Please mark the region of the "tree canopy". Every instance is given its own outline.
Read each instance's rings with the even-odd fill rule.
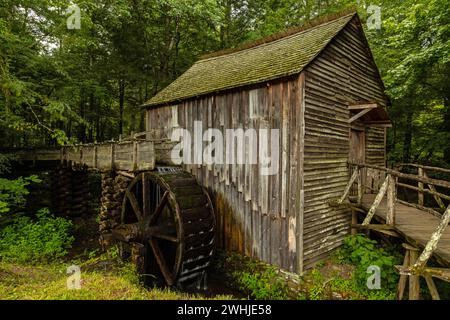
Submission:
[[[448,80],[450,55],[449,34],[450,9],[446,0],[375,0],[371,2],[343,0],[115,0],[3,0],[0,4],[0,146],[5,147],[37,146],[99,141],[144,130],[144,116],[140,105],[166,86],[196,61],[201,55],[218,50],[236,46],[303,23],[318,16],[355,6],[363,20],[371,18],[370,4],[381,8],[381,29],[365,30],[392,104],[389,110],[394,126],[389,132],[388,148],[390,162],[424,162],[444,166],[450,166],[450,85]],[[80,10],[80,28],[68,28],[68,22],[76,11],[67,9],[76,3]]]

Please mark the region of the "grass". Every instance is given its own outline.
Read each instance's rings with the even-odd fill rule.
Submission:
[[[72,263],[57,262],[43,265],[24,265],[13,263],[0,262],[0,299],[25,300],[157,300],[206,299],[203,295],[178,292],[172,289],[165,289],[155,288],[147,289],[139,283],[139,279],[130,264],[123,263],[104,254],[100,256],[91,258],[85,261],[79,261],[81,269],[81,290],[68,290],[67,285],[67,277],[66,270]],[[231,296],[216,296],[215,299],[231,299]]]

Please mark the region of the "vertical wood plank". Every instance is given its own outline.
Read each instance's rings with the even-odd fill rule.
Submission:
[[[303,252],[303,236],[304,228],[303,224],[304,218],[305,201],[304,190],[304,156],[305,134],[305,109],[306,105],[305,100],[305,86],[306,78],[304,70],[300,75],[298,81],[298,104],[299,108],[298,115],[298,123],[299,137],[298,141],[299,145],[298,155],[299,159],[298,164],[297,190],[298,194],[298,212],[296,229],[297,235],[296,249],[297,253],[297,260],[296,267],[297,273],[302,274],[304,269]]]

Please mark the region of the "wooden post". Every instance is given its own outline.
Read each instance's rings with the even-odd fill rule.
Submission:
[[[362,199],[364,191],[363,180],[363,179],[362,175],[364,170],[365,169],[357,167],[358,174],[357,183],[357,204],[360,205],[362,204]]]
[[[136,140],[134,140],[133,143],[133,160],[132,169],[134,172],[137,168],[138,149],[138,144]]]
[[[424,193],[423,191],[424,185],[422,182],[418,182],[418,189],[419,187],[418,196],[418,204],[423,206],[424,204]],[[424,177],[424,173],[423,168],[419,167],[418,169],[418,173],[419,177]]]
[[[424,275],[424,277],[426,281],[428,287],[433,300],[440,300],[440,297],[434,282],[431,276],[429,275]]]
[[[408,278],[408,276],[403,274],[400,274],[400,277],[398,285],[397,294],[396,298],[399,300],[402,300],[403,298],[404,292]],[[410,263],[410,254],[408,248],[405,253],[405,255],[403,265],[404,268],[408,268],[408,267]]]
[[[358,223],[357,219],[358,215],[358,212],[353,208],[352,207],[351,212],[352,215],[351,220],[352,226],[357,224]],[[351,235],[356,235],[357,233],[357,228],[353,227],[351,229]]]
[[[110,158],[111,158],[110,167],[111,170],[114,170],[114,156],[115,144],[113,140],[111,143]]]
[[[386,223],[386,224],[390,225],[394,225],[395,223],[395,213],[396,191],[396,183],[395,179],[392,175],[388,174],[388,179],[387,202]]]
[[[409,278],[409,300],[419,300],[420,296],[420,287],[419,276],[417,275],[410,275]],[[410,266],[414,264],[416,261],[418,257],[418,249],[414,248],[410,248],[412,249],[409,249],[410,253]]]
[[[93,167],[96,168],[97,168],[97,151],[98,153],[97,147],[98,146],[94,145],[93,154]]]

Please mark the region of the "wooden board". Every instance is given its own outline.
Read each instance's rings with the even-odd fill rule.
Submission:
[[[439,224],[440,219],[430,214],[415,208],[396,203],[395,208],[395,229],[409,241],[412,241],[422,248],[424,247]],[[435,254],[445,264],[450,265],[450,228],[447,228],[444,232],[438,244]],[[386,215],[386,197],[385,196],[374,214],[384,221]],[[365,194],[363,197],[363,206],[367,211],[372,204],[375,198],[376,194]]]

